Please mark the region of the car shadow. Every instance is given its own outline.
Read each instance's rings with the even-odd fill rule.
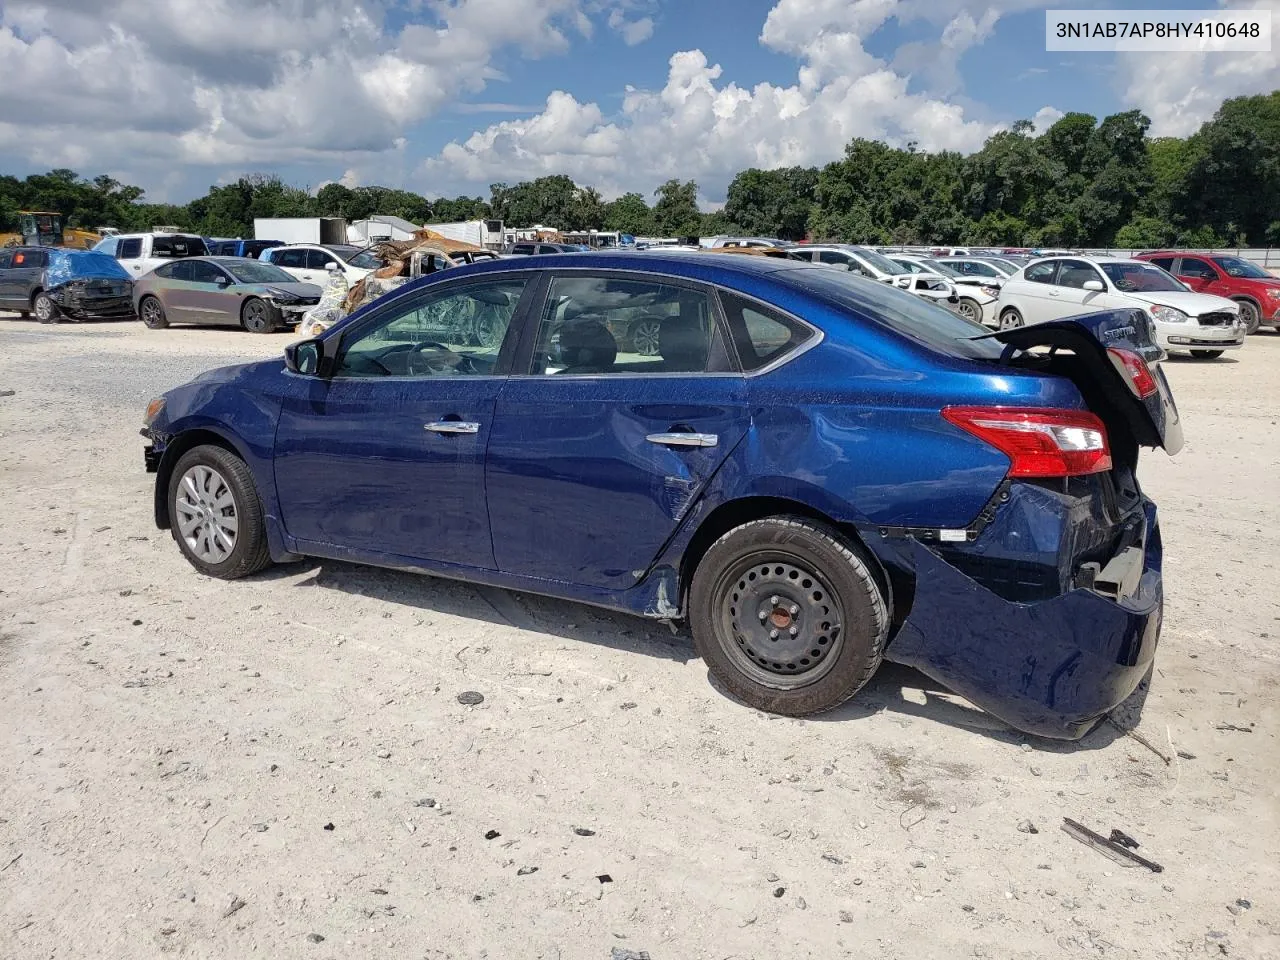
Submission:
[[[1182,354],[1168,354],[1163,362],[1177,364],[1193,364],[1197,365],[1208,364],[1217,364],[1221,365],[1230,364],[1236,364],[1240,362],[1237,358],[1225,355],[1220,357],[1208,359]]]
[[[293,579],[309,568],[312,574],[294,584],[300,588],[321,588],[444,615],[461,617],[684,663],[697,658],[687,625],[670,625],[569,601],[449,579],[327,560],[302,562],[272,567],[253,578],[266,581]],[[1137,727],[1150,688],[1150,673],[1133,694],[1079,741],[1060,741],[1024,734],[948,690],[945,686],[910,667],[884,661],[870,681],[854,697],[836,709],[810,718],[813,723],[856,723],[884,713],[950,726],[1009,744],[1029,743],[1038,752],[1065,754],[1104,749]],[[727,699],[735,699],[708,672],[708,683]]]

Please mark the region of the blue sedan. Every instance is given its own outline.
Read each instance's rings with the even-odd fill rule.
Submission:
[[[156,473],[154,515],[197,571],[228,580],[306,556],[367,563],[567,598],[661,620],[685,620],[710,671],[733,697],[761,710],[798,717],[828,710],[857,693],[884,659],[914,666],[1021,730],[1058,738],[1078,738],[1132,691],[1151,667],[1162,621],[1161,544],[1155,509],[1136,480],[1139,447],[1180,448],[1181,430],[1146,314],[1134,310],[1094,314],[995,334],[907,293],[830,268],[767,258],[617,252],[492,261],[433,274],[378,299],[321,335],[289,346],[284,359],[216,369],[150,403],[145,424],[147,468]],[[656,334],[637,345],[636,329]]]

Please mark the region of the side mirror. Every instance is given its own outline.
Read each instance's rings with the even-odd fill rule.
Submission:
[[[338,270],[338,266],[334,261],[329,261],[326,263],[325,270],[328,272],[334,272]]]
[[[1105,292],[1105,285],[1099,280],[1094,279],[1085,281],[1082,286],[1084,290],[1092,292]]]
[[[321,339],[315,338],[290,344],[284,348],[284,356],[286,368],[293,373],[306,376],[319,376],[325,354]]]
[[[216,278],[215,283],[220,286],[227,286],[231,284],[231,280],[226,274],[221,274]]]

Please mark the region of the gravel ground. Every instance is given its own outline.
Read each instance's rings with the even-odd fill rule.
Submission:
[[[46,327],[0,318],[0,428],[0,957],[560,958],[671,958],[1280,957],[1280,851],[1277,568],[1280,511],[1270,490],[1280,458],[1274,434],[1280,400],[1280,335],[1261,333],[1234,359],[1168,364],[1189,441],[1180,456],[1147,455],[1143,480],[1161,507],[1166,551],[1167,622],[1152,688],[1077,744],[1027,740],[912,672],[887,666],[852,703],[816,721],[774,719],[733,704],[713,688],[683,633],[567,603],[336,563],[300,563],[232,584],[199,577],[151,520],[151,478],[143,472],[138,426],[147,399],[213,365],[276,354],[287,340],[220,330],[145,331],[138,323]],[[1165,872],[1124,868],[1061,832],[1062,816],[1132,835]],[[464,690],[484,694],[481,705],[460,704]]]

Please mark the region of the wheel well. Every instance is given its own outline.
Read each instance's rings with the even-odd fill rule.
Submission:
[[[34,303],[36,299],[40,294],[44,292],[42,287],[37,287],[31,292],[29,300],[30,304],[34,307]]]
[[[1247,302],[1260,311],[1261,311],[1261,305],[1257,299],[1250,295],[1246,294],[1237,294],[1230,297],[1233,301],[1242,302]]]
[[[749,497],[723,504],[711,512],[698,528],[684,552],[681,567],[681,609],[687,609],[688,594],[695,571],[708,550],[722,536],[738,526],[773,516],[798,516],[813,520],[834,529],[863,552],[884,593],[891,615],[891,634],[895,632],[909,612],[914,593],[914,581],[908,572],[896,567],[886,568],[871,550],[853,525],[837,521],[821,511],[801,502],[775,497]]]
[[[167,492],[174,467],[181,456],[195,447],[202,445],[216,446],[226,450],[236,456],[241,457],[240,453],[228,440],[209,430],[195,429],[181,433],[170,441],[157,469],[154,502],[155,521],[158,528],[169,529],[171,524]]]

